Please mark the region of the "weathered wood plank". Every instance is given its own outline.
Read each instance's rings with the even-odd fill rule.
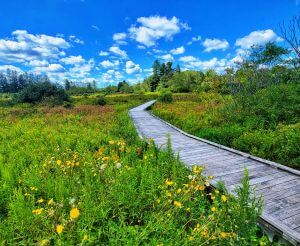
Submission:
[[[145,110],[155,102],[151,101],[130,110],[130,114],[137,129],[139,134],[149,139],[153,139],[156,144],[162,148],[166,147],[169,135],[172,145],[172,149],[188,167],[195,165],[200,165],[205,167],[204,174],[212,175],[215,177],[211,182],[215,184],[218,180],[222,180],[230,192],[235,195],[234,188],[240,185],[240,182],[243,177],[245,168],[247,168],[249,173],[249,178],[251,186],[256,188],[257,195],[263,195],[265,202],[265,208],[263,212],[262,219],[263,223],[268,223],[278,230],[282,232],[283,238],[287,239],[294,244],[300,241],[300,173],[276,163],[252,156],[209,141],[192,136],[150,114]]]

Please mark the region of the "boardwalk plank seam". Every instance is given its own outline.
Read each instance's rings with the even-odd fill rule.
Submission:
[[[146,110],[156,102],[151,101],[130,110],[130,115],[136,128],[140,138],[151,138],[160,147],[166,147],[168,134],[172,143],[172,149],[176,155],[178,152],[180,158],[187,167],[191,168],[192,164],[203,165],[206,167],[205,173],[215,173],[214,170],[218,170],[218,172],[225,172],[222,174],[218,174],[216,178],[212,181],[212,185],[216,184],[222,177],[226,180],[225,184],[229,192],[233,192],[234,188],[238,185],[243,177],[242,167],[249,167],[249,175],[251,185],[257,187],[260,194],[266,194],[265,205],[267,209],[263,213],[260,218],[260,224],[266,228],[281,235],[280,236],[294,245],[300,245],[300,232],[294,229],[300,228],[300,213],[297,212],[300,208],[300,201],[294,203],[293,197],[298,200],[299,193],[296,186],[292,186],[289,190],[290,196],[286,194],[286,189],[284,186],[280,195],[281,190],[277,186],[275,190],[276,196],[270,196],[268,186],[272,191],[272,187],[276,186],[296,180],[300,180],[300,171],[287,167],[277,163],[253,156],[249,154],[191,135],[155,116],[150,112]],[[285,201],[290,202],[285,205]],[[284,221],[280,218],[286,218]],[[288,217],[291,221],[287,220]]]

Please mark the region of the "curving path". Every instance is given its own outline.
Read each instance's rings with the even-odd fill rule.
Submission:
[[[134,123],[140,137],[149,138],[153,139],[158,146],[166,146],[168,133],[171,140],[174,153],[178,153],[180,158],[188,168],[195,164],[206,166],[206,173],[214,176],[213,184],[218,181],[223,181],[229,192],[234,193],[234,187],[240,184],[246,166],[249,171],[250,184],[256,187],[256,193],[262,195],[264,199],[264,210],[260,222],[271,237],[275,234],[280,236],[294,245],[300,245],[300,171],[295,170],[276,163],[252,156],[248,154],[190,135],[153,115],[146,110],[156,101],[151,101],[130,110],[130,115]]]

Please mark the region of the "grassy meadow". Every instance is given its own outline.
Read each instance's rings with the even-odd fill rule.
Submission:
[[[174,95],[174,101],[171,103],[166,103],[160,102],[154,105],[152,109],[153,113],[167,121],[186,131],[199,137],[203,138],[267,159],[298,169],[300,169],[300,125],[299,120],[300,114],[299,110],[300,106],[300,85],[296,83],[281,84],[262,89],[253,94],[224,95],[217,93],[198,93],[183,95]]]
[[[91,105],[89,97],[77,98],[75,106],[69,108],[22,104],[0,108],[0,245],[193,245],[270,245],[257,226],[257,219],[261,211],[261,204],[258,199],[250,198],[251,190],[246,178],[236,200],[221,187],[213,191],[208,182],[211,177],[202,176],[202,168],[195,167],[190,172],[172,154],[170,149],[160,150],[151,141],[148,143],[139,139],[128,114],[128,108],[150,99],[148,95],[134,97],[130,96],[111,96],[105,106]]]

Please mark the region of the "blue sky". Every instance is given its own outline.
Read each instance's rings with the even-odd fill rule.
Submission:
[[[151,73],[151,66],[154,60],[159,58],[162,62],[171,61],[175,64],[179,64],[183,70],[192,69],[199,70],[216,69],[219,73],[241,59],[252,44],[262,44],[269,41],[284,43],[280,37],[279,25],[283,20],[287,21],[300,12],[300,0],[254,0],[250,1],[236,0],[212,0],[208,1],[200,0],[147,1],[141,0],[39,0],[12,0],[1,1],[0,18],[0,71],[4,71],[8,68],[48,75],[54,81],[59,82],[66,78],[74,80],[87,82],[95,79],[99,87],[125,79],[131,83],[135,83],[142,80]]]

